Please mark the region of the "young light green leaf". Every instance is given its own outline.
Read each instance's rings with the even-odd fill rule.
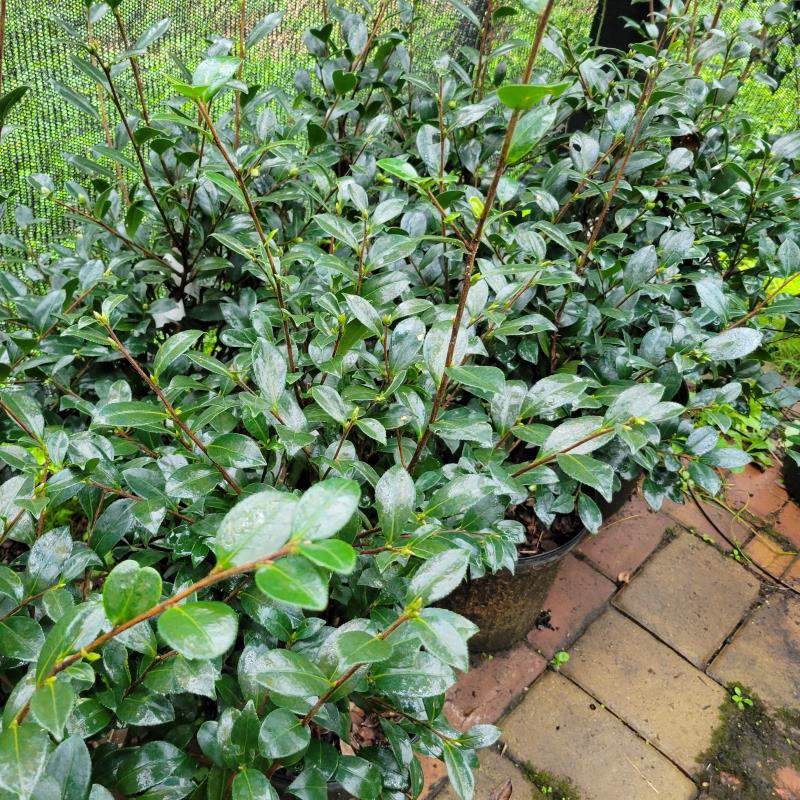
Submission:
[[[551,84],[509,84],[500,87],[497,91],[498,98],[506,106],[515,110],[522,110],[531,108],[547,95],[556,98],[563,94],[572,84],[568,81]]]

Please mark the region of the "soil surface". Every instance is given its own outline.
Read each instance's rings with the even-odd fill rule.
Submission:
[[[510,507],[507,517],[519,522],[525,527],[526,535],[526,540],[518,545],[519,557],[528,557],[553,550],[571,541],[582,529],[582,523],[576,513],[558,515],[550,527],[546,527],[535,515],[532,499],[522,504]]]

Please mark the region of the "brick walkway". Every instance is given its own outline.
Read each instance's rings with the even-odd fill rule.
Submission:
[[[707,515],[749,559],[800,587],[800,508],[787,499],[777,468],[763,473],[751,466],[743,474],[730,476],[726,502],[734,513],[714,505],[669,505],[655,515],[637,494],[601,531],[565,560],[547,603],[553,629],[531,630],[526,640],[506,653],[476,658],[473,668],[450,693],[446,712],[459,730],[484,722],[498,723],[504,733],[498,748],[482,752],[475,800],[487,800],[492,788],[507,777],[514,783],[514,798],[543,798],[530,777],[539,771],[570,780],[581,800],[684,800],[703,796],[701,755],[709,746],[731,683],[742,683],[772,707],[800,710],[800,596],[770,588],[741,556],[738,561]],[[426,766],[429,796],[444,788],[439,800],[455,800],[442,771]],[[555,651],[568,650],[571,659],[557,672],[547,667]],[[782,792],[778,775],[775,797],[800,800],[800,795]]]

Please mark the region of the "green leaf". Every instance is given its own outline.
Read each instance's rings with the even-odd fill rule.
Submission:
[[[217,534],[215,551],[218,567],[222,569],[243,564],[270,556],[288,541],[298,501],[294,495],[272,489],[268,489],[241,500],[224,517]]]
[[[469,561],[469,554],[467,550],[455,547],[434,556],[421,565],[410,582],[406,598],[407,602],[419,597],[427,605],[441,599],[449,594],[459,585],[464,578]]]
[[[361,492],[357,481],[340,478],[332,478],[318,482],[305,492],[297,504],[291,534],[292,540],[315,540],[329,538],[338,532],[351,518],[358,508]]]
[[[157,380],[163,371],[171,364],[190,349],[203,335],[203,331],[193,330],[188,330],[177,333],[167,339],[160,347],[155,357],[153,367],[153,377]]]
[[[340,668],[345,669],[357,664],[382,662],[392,657],[393,648],[390,642],[375,637],[364,631],[354,631],[344,632],[335,638],[335,648],[340,660]]]
[[[557,114],[557,109],[553,104],[532,109],[522,117],[518,122],[511,140],[508,153],[508,164],[514,164],[526,156],[551,128],[555,121]]]
[[[285,389],[288,370],[286,360],[274,344],[264,339],[259,339],[253,347],[252,354],[253,374],[262,396],[270,405],[270,409],[276,409]]]
[[[311,734],[309,727],[302,724],[301,719],[287,709],[280,708],[269,713],[262,723],[259,733],[259,750],[266,757],[272,759],[283,759],[294,756],[304,751],[310,742]]]
[[[413,481],[405,468],[399,465],[395,465],[387,470],[381,477],[375,487],[375,500],[379,525],[384,536],[389,543],[393,542],[404,530],[405,525],[412,515],[416,501],[416,490]]]
[[[598,435],[590,439],[604,427],[603,419],[595,416],[587,416],[565,420],[549,434],[542,447],[542,453],[553,453],[567,451],[574,455],[588,453],[601,447],[614,436],[613,432]]]
[[[237,182],[225,175],[212,171],[204,171],[203,175],[226,194],[234,199],[243,207],[247,206],[245,198],[243,193]]]
[[[34,790],[42,775],[50,748],[50,740],[47,734],[36,725],[27,725],[19,726],[13,722],[6,725],[0,736],[0,785],[7,794],[22,800],[28,800],[33,794]]]
[[[231,800],[278,800],[278,794],[264,774],[254,769],[249,768],[238,771],[233,781],[231,789]]]
[[[61,800],[85,800],[89,794],[92,766],[89,750],[80,735],[72,735],[66,739],[51,753],[46,766],[46,773],[48,778],[54,781],[58,789]],[[96,800],[91,796],[88,800]]]
[[[137,562],[129,560],[118,563],[108,575],[103,586],[103,603],[107,618],[115,625],[133,619],[157,604],[161,595],[162,580],[160,575],[152,567],[140,567]]]
[[[375,800],[381,796],[382,784],[381,774],[377,765],[360,757],[341,755],[339,759],[334,779],[351,795],[362,800]]]
[[[739,327],[730,329],[706,340],[702,347],[708,357],[713,361],[734,360],[748,355],[759,347],[762,341],[763,335],[761,330]]]
[[[215,437],[207,446],[207,451],[210,458],[217,463],[224,467],[238,468],[243,469],[264,466],[266,462],[258,445],[253,439],[242,434],[234,433],[228,433]]]
[[[497,96],[504,105],[515,110],[523,110],[531,108],[547,96],[557,98],[562,94],[573,84],[568,81],[558,83],[534,85],[530,84],[510,84],[500,87],[497,91]]]
[[[330,214],[323,214],[313,217],[316,224],[326,233],[349,247],[355,252],[359,249],[359,242],[354,233],[350,225],[342,219]]]
[[[217,56],[204,59],[195,70],[192,76],[192,87],[202,90],[200,96],[207,101],[220,91],[230,79],[234,77],[240,65],[240,59],[232,56]]]
[[[168,476],[165,488],[166,494],[173,498],[195,501],[202,499],[211,492],[220,480],[219,472],[213,467],[207,464],[187,464],[177,469]]]
[[[452,670],[429,653],[419,652],[412,657],[404,659],[402,664],[393,664],[387,661],[379,667],[373,667],[371,675],[374,685],[378,690],[390,695],[405,698],[421,698],[433,697],[446,691],[455,681]]]
[[[338,423],[343,424],[349,419],[352,412],[351,406],[344,401],[336,390],[325,384],[312,387],[311,392],[312,396],[317,404],[333,419]]]
[[[23,614],[17,614],[0,622],[0,656],[27,662],[36,662],[45,640],[41,626],[37,621]]]
[[[657,406],[664,394],[664,386],[657,383],[637,384],[624,390],[616,397],[607,410],[605,417],[605,422],[618,422],[633,418],[647,418],[649,412]]]
[[[475,786],[474,774],[465,752],[459,749],[455,744],[445,741],[443,745],[443,757],[447,770],[450,784],[460,800],[469,800],[473,797]]]
[[[383,322],[380,315],[372,305],[362,297],[358,295],[346,295],[345,299],[350,310],[354,317],[378,337],[383,336]]]
[[[213,601],[203,601],[170,607],[162,613],[158,620],[158,632],[168,645],[189,659],[209,659],[222,655],[232,647],[235,641],[238,627],[238,618],[236,612],[225,603]]]
[[[392,157],[379,160],[377,163],[379,169],[388,174],[407,182],[415,183],[419,180],[419,176],[415,168],[406,161],[400,158]]]
[[[18,419],[36,438],[41,439],[44,433],[45,424],[41,408],[37,401],[23,392],[4,390],[3,395],[4,404],[10,409],[17,421]]]
[[[361,418],[356,421],[355,426],[370,438],[385,446],[387,441],[386,436],[386,431],[384,427],[378,420],[371,418]]]
[[[428,370],[438,386],[441,382],[446,367],[459,366],[466,354],[468,341],[465,329],[461,327],[456,334],[454,348],[450,362],[446,363],[452,332],[452,322],[441,320],[433,325],[426,335],[423,345],[423,357]]]
[[[336,94],[340,95],[345,95],[351,92],[355,87],[357,83],[357,77],[356,73],[350,72],[346,72],[340,69],[335,69],[332,74],[332,78]]]
[[[55,624],[48,633],[38,658],[35,675],[37,685],[41,685],[52,669],[62,658],[79,651],[93,640],[105,622],[105,613],[101,603],[90,600],[65,613]]]
[[[29,86],[20,86],[0,95],[0,127],[3,126],[13,107],[19,103],[30,88]]]
[[[487,366],[452,366],[447,369],[447,373],[450,379],[464,386],[474,389],[478,389],[484,399],[490,399],[491,396],[502,392],[505,385],[505,377],[503,371],[497,367]]]
[[[570,453],[558,455],[556,460],[560,469],[570,477],[597,490],[608,501],[612,500],[614,472],[611,466],[587,455],[575,455]]]
[[[582,523],[590,533],[595,534],[599,531],[603,521],[602,513],[594,500],[584,493],[578,495],[577,507],[578,513]]]
[[[57,740],[61,739],[70,713],[76,699],[76,694],[69,682],[61,681],[51,678],[33,693],[30,702],[30,713],[33,720],[40,726],[51,733]]]
[[[260,590],[274,600],[312,610],[320,611],[326,608],[328,600],[328,582],[317,568],[301,557],[288,557],[260,569],[256,574],[256,583]]]
[[[124,401],[108,403],[100,407],[94,418],[93,424],[116,428],[133,428],[145,431],[162,432],[167,415],[162,406],[142,401]]]
[[[330,539],[311,543],[303,543],[297,548],[300,554],[320,567],[342,574],[350,574],[355,569],[357,553],[351,545],[338,539]]]
[[[297,652],[281,649],[266,652],[258,663],[258,682],[268,690],[282,695],[308,697],[322,695],[330,689],[332,684],[325,678],[320,670],[308,658]]]
[[[246,40],[246,48],[249,49],[253,47],[269,35],[280,23],[284,15],[282,11],[269,13],[253,27]]]

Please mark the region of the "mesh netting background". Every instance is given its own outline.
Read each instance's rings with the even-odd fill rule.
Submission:
[[[55,15],[96,39],[105,54],[121,49],[118,30],[110,13],[94,25],[88,22],[84,0],[8,0],[4,91],[23,84],[32,87],[11,118],[18,127],[0,146],[0,186],[15,193],[15,201],[32,205],[35,201],[24,177],[35,172],[50,173],[58,187],[77,173],[62,154],[88,155],[91,147],[102,142],[102,128],[63,100],[50,84],[54,78],[77,90],[98,108],[98,91],[74,66],[69,57],[78,51],[76,45],[50,17]],[[154,108],[169,90],[164,74],[179,75],[173,56],[194,66],[212,34],[238,38],[239,0],[126,0],[121,7],[131,41],[165,16],[173,20],[169,31],[140,62],[147,99]],[[289,86],[296,68],[309,63],[302,40],[303,30],[322,23],[324,0],[247,0],[247,31],[270,11],[284,11],[283,24],[248,57],[248,81]],[[778,59],[787,73],[776,93],[765,85],[752,82],[743,88],[738,102],[759,123],[776,129],[797,126],[800,112],[800,77],[798,47],[784,47]],[[412,34],[415,59],[430,60],[461,45],[476,45],[477,29],[445,0],[414,0],[419,19]],[[598,0],[558,0],[552,22],[588,34]],[[770,0],[750,0],[727,9],[722,23],[731,30],[747,17],[760,18]],[[51,203],[34,208],[46,220],[37,226],[37,240],[65,230],[63,220],[53,214]],[[134,87],[128,70],[119,85],[132,111],[137,107],[133,97]],[[532,19],[520,19],[513,33],[522,38],[530,37],[533,29]],[[12,231],[14,223],[13,213],[0,220],[0,230]],[[480,19],[485,0],[469,0],[468,4]],[[108,111],[113,130],[116,120],[112,107]],[[708,0],[708,14],[713,13],[712,1]]]

